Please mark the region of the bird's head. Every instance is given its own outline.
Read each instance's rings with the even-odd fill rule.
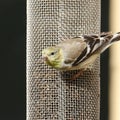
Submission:
[[[42,57],[46,64],[53,67],[57,69],[58,68],[60,67],[61,62],[62,58],[61,49],[59,47],[53,46],[54,47],[49,47],[43,50],[42,53]]]

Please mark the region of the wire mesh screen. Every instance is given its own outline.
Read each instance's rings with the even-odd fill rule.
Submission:
[[[60,72],[49,67],[44,64],[40,62],[42,48],[43,49],[47,47],[51,46],[57,43],[62,39],[72,38],[78,36],[82,34],[89,34],[94,33],[99,34],[100,28],[100,0],[27,0],[27,120],[99,120],[99,110],[100,95],[99,97],[100,92],[99,63],[99,57],[96,61],[92,70],[86,70],[82,76],[73,81],[69,80],[77,71]]]

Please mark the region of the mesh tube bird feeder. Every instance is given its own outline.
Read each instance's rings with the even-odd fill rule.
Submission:
[[[51,46],[57,43],[62,39],[72,38],[84,34],[93,34],[91,33],[99,34],[100,30],[100,0],[27,0],[27,120],[99,120],[100,108],[99,103],[100,105],[100,78],[99,76],[100,72],[99,61],[99,57],[93,65],[93,69],[89,70],[86,70],[82,76],[73,81],[69,80],[77,71],[60,72],[40,62],[41,54],[42,49],[47,48],[45,47]]]

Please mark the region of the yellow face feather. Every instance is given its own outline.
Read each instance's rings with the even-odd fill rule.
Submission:
[[[59,47],[53,46],[55,47],[50,47],[43,50],[42,52],[42,56],[46,64],[55,68],[58,69],[62,66],[61,65],[62,60],[61,62],[62,58],[61,49]]]

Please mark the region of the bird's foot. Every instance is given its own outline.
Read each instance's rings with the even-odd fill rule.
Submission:
[[[79,77],[83,75],[84,71],[84,69],[81,69],[78,73],[73,76],[71,76],[73,77],[69,79],[71,80],[75,80]]]

